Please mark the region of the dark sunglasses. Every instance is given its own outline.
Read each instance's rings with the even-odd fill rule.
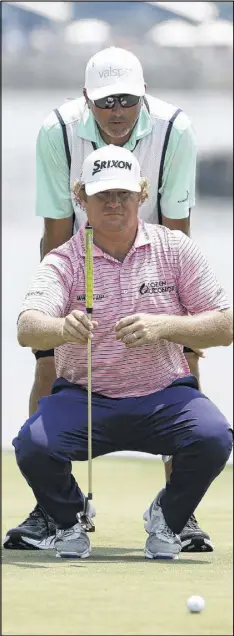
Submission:
[[[113,95],[102,98],[94,101],[95,106],[101,109],[113,109],[117,101],[119,103],[122,108],[129,108],[134,106],[138,104],[141,98],[138,96],[127,94],[122,94],[120,95]]]

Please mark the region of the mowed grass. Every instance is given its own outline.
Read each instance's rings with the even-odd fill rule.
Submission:
[[[225,635],[233,633],[232,616],[232,467],[228,466],[210,488],[196,513],[201,526],[210,533],[216,547],[213,553],[205,554],[183,555],[175,562],[144,560],[143,549],[146,536],[143,526],[142,514],[164,482],[164,472],[162,462],[123,458],[101,458],[93,461],[94,502],[97,510],[96,532],[90,536],[93,547],[92,555],[88,560],[69,561],[56,558],[53,551],[3,551],[3,608],[2,613],[3,635],[51,635],[186,635]],[[12,453],[3,453],[3,532],[23,520],[34,505],[34,500],[30,490],[18,470]],[[200,615],[190,614],[186,607],[186,599],[194,593],[203,596],[206,602],[205,610]],[[87,464],[74,464],[74,473],[86,493],[87,487]]]

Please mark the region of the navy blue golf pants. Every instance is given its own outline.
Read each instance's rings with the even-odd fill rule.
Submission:
[[[215,405],[205,396],[198,391],[196,378],[190,375],[176,381],[165,389],[143,397],[113,399],[94,393],[92,399],[92,441],[93,457],[116,451],[127,450],[174,456],[171,479],[162,496],[161,503],[166,522],[173,532],[179,533],[201,500],[212,481],[223,469],[231,451],[232,445],[232,431],[225,418]],[[76,524],[76,515],[83,507],[83,495],[71,472],[71,462],[75,460],[82,461],[87,460],[87,391],[61,378],[54,383],[51,396],[40,398],[37,412],[28,419],[13,442],[15,449],[17,462],[22,473],[31,487],[39,504],[51,515],[59,526],[64,528]]]

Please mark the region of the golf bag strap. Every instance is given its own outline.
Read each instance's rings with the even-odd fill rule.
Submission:
[[[176,118],[182,111],[182,109],[177,109],[172,116],[169,121],[168,126],[166,133],[162,152],[159,172],[158,187],[157,203],[158,211],[158,222],[161,226],[162,225],[162,221],[161,200],[161,195],[160,190],[162,186],[163,173],[165,157],[168,145],[173,124]]]
[[[71,165],[71,157],[67,134],[66,125],[58,109],[54,109],[54,111],[61,126],[63,135],[64,145],[66,155],[69,171],[70,173]]]
[[[71,156],[68,139],[66,125],[58,109],[54,109],[54,111],[61,126],[63,135],[64,145],[69,171],[70,174],[71,166]],[[76,220],[75,212],[73,212],[73,229],[74,231],[75,218]]]

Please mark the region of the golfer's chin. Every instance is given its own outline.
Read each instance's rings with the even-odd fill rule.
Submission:
[[[126,223],[123,216],[118,214],[112,214],[105,217],[105,228],[109,230],[110,231],[121,231],[125,229],[126,225]]]

